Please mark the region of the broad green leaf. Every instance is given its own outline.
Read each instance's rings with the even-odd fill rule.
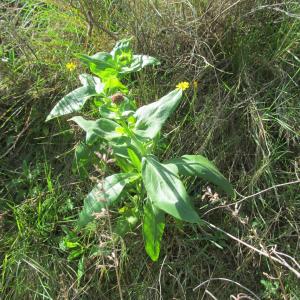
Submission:
[[[86,179],[89,175],[87,169],[93,162],[94,161],[93,156],[94,156],[93,152],[89,146],[84,143],[81,143],[76,147],[75,152],[75,156],[72,165],[72,172],[74,173],[78,172],[81,177]]]
[[[65,243],[66,248],[70,249],[74,248],[81,247],[80,243],[79,242],[75,242],[67,241]]]
[[[231,184],[228,181],[220,172],[213,163],[204,157],[200,155],[185,155],[180,158],[173,159],[166,162],[165,165],[170,168],[176,173],[187,176],[197,176],[202,178],[216,185],[225,191],[228,195],[232,196],[234,195],[234,191]]]
[[[130,208],[124,207],[124,212],[120,212],[120,210],[118,211],[122,214],[121,215],[117,220],[117,224],[113,227],[113,231],[117,234],[122,237],[127,233],[134,230],[135,226],[136,226],[139,219],[139,216],[138,209],[134,207],[135,208]]]
[[[116,77],[112,77],[114,76],[107,78],[105,82],[105,86],[104,90],[107,95],[111,95],[117,92],[127,93],[128,91],[127,87],[121,83],[119,79]]]
[[[131,123],[135,123],[135,119],[133,115],[134,115],[135,111],[131,110],[127,110],[122,112],[122,117],[128,118],[128,122]]]
[[[134,55],[133,58],[133,65],[134,63],[136,64],[138,63],[141,67],[142,68],[143,68],[149,65],[159,65],[160,63],[157,59],[151,56],[147,55]]]
[[[130,158],[128,153],[128,149],[130,149],[136,153],[138,153],[138,151],[136,147],[132,144],[132,140],[129,137],[125,136],[121,136],[123,137],[116,138],[111,141],[110,144],[112,146],[113,152],[115,155],[129,160]]]
[[[71,252],[68,256],[67,258],[69,262],[70,261],[71,261],[80,256],[84,253],[84,249],[82,248],[80,249],[76,249],[72,251]]]
[[[134,167],[130,164],[129,164],[128,160],[122,157],[116,157],[116,161],[115,161],[117,166],[119,167],[121,171],[126,173],[130,172],[134,172]]]
[[[115,119],[115,120],[119,119],[128,118],[134,114],[135,112],[134,110],[136,109],[135,105],[132,100],[130,100],[126,97],[124,97],[124,101],[120,103],[116,104],[111,103],[106,103],[99,106],[99,112],[102,117],[110,119]]]
[[[128,151],[127,150],[130,144],[127,142],[123,142],[125,143],[111,143],[111,144],[113,151],[114,155],[121,157],[125,159],[129,159]]]
[[[130,39],[125,39],[118,42],[117,43],[114,48],[110,53],[112,56],[117,65],[121,68],[120,73],[121,74],[126,74],[139,71],[143,68],[149,65],[158,65],[159,61],[155,58],[147,55],[132,55],[132,51],[130,45]]]
[[[115,46],[111,52],[110,53],[115,61],[119,67],[128,65],[131,63],[133,55],[132,56],[132,51],[130,45],[130,39],[124,39],[122,40],[117,42]]]
[[[161,210],[155,207],[151,202],[152,201],[147,200],[147,202],[144,208],[143,231],[144,240],[145,244],[145,249],[147,253],[153,261],[157,261],[160,251],[160,247],[163,234],[165,226],[165,213]]]
[[[193,223],[197,223],[201,220],[198,215],[190,203],[190,199],[182,182],[175,173],[166,166],[160,163],[155,156],[147,156],[142,158],[142,178],[149,197],[155,206],[178,219]]]
[[[81,279],[85,273],[84,257],[83,255],[78,262],[77,273],[77,286],[81,285],[80,284]]]
[[[116,128],[120,127],[120,125],[113,121],[108,119],[101,118],[95,121],[91,120],[86,120],[82,117],[81,116],[77,116],[70,119],[71,120],[77,123],[86,133],[86,143],[90,144],[92,143],[100,137],[109,141],[115,138],[121,137],[122,135],[116,131]]]
[[[130,45],[131,38],[127,39],[123,39],[117,42],[113,49],[112,49],[110,53],[114,59],[123,52],[129,52],[127,51],[131,50]]]
[[[102,117],[109,119],[118,119],[120,118],[116,109],[112,107],[108,107],[107,105],[103,105],[99,107],[99,112]]]
[[[79,74],[79,79],[82,85],[85,86],[89,86],[94,87],[97,94],[101,94],[103,91],[105,87],[105,84],[101,82],[100,78],[92,76],[93,75],[87,74],[81,74],[80,76]]]
[[[121,68],[121,74],[126,74],[139,71],[145,67],[151,65],[159,65],[160,63],[156,58],[146,55],[133,55],[133,59],[130,65]]]
[[[78,54],[77,57],[81,59],[90,69],[92,73],[98,76],[102,79],[104,80],[110,77],[116,77],[118,74],[118,67],[111,54],[104,52],[99,52],[92,56],[90,56],[82,54]]]
[[[166,121],[168,117],[172,114],[178,105],[181,99],[182,95],[182,89],[176,89],[174,90],[157,101],[139,108],[135,114],[136,122],[134,130],[137,135],[144,138],[148,138],[152,139],[159,133],[163,125]]]
[[[80,75],[80,80],[83,86],[76,89],[68,94],[59,101],[55,106],[47,117],[46,122],[56,117],[72,113],[81,110],[81,109],[89,98],[98,94],[102,93],[104,88],[104,84],[100,80],[100,79],[87,74]]]
[[[132,173],[119,173],[105,178],[102,182],[97,184],[84,200],[84,205],[83,209],[80,214],[78,223],[80,227],[85,226],[95,218],[95,213],[101,213],[103,209],[107,209],[111,205],[119,198],[124,188],[128,183],[136,178],[136,174]]]
[[[126,118],[128,118],[134,114],[134,111],[130,110],[123,111],[120,116],[119,110],[118,112],[117,109],[103,105],[99,107],[99,112],[102,117],[109,119],[119,120],[120,119],[128,117]]]
[[[47,116],[46,121],[48,121],[56,117],[57,117],[75,112],[80,110],[83,106],[86,101],[91,97],[95,95],[94,90],[87,86],[83,86],[83,87],[78,88],[68,94],[59,101],[54,107],[51,111],[49,115]]]
[[[130,159],[132,163],[139,172],[141,171],[141,161],[139,157],[138,156],[135,151],[129,148],[128,147],[127,151]]]
[[[102,70],[107,68],[111,68],[115,69],[117,67],[112,55],[106,52],[99,52],[95,54],[91,56],[90,56],[83,54],[78,54],[77,57],[88,66],[90,67],[93,66]]]
[[[99,157],[95,155],[95,152],[98,152],[105,153],[106,151],[107,146],[101,141],[97,142],[99,143],[94,143],[91,145],[89,145],[84,142],[79,143],[76,147],[75,149],[74,158],[72,162],[72,171],[74,174],[78,173],[82,179],[88,178],[89,176],[89,172],[90,167],[98,163],[99,161]]]

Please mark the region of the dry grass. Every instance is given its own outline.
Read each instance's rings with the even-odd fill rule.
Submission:
[[[5,154],[5,160],[1,160],[1,205],[8,216],[4,223],[8,234],[1,237],[2,279],[3,299],[31,298],[33,294],[38,299],[120,299],[115,269],[120,273],[123,299],[239,299],[244,294],[255,299],[253,293],[262,299],[299,299],[299,281],[295,275],[277,262],[261,256],[255,251],[210,226],[196,227],[169,220],[160,261],[153,265],[145,255],[139,228],[115,245],[119,265],[110,255],[114,249],[108,225],[105,221],[78,238],[85,251],[85,275],[77,282],[78,260],[67,261],[68,252],[59,249],[59,243],[66,237],[72,236],[72,226],[87,186],[70,171],[71,149],[77,141],[70,136],[68,125],[62,122],[60,136],[55,136],[50,128],[42,124],[48,110],[61,94],[75,85],[74,74],[66,73],[64,66],[74,52],[92,52],[109,49],[115,38],[132,35],[137,51],[158,57],[163,62],[159,69],[135,77],[137,86],[135,92],[141,102],[151,101],[182,80],[197,81],[198,85],[185,100],[165,130],[165,139],[160,152],[165,158],[186,153],[203,154],[212,159],[231,181],[239,193],[245,196],[259,193],[233,206],[229,199],[201,199],[206,182],[188,182],[190,193],[195,196],[197,209],[204,220],[215,225],[242,241],[275,256],[281,251],[299,261],[299,184],[276,186],[299,179],[299,107],[300,37],[299,4],[293,1],[153,1],[97,1],[61,1],[57,0],[44,3],[35,1],[40,17],[27,10],[25,15],[32,23],[17,23],[10,20],[24,20],[22,9],[16,5],[5,10],[5,23],[1,45],[6,56],[12,50],[17,54],[14,64],[0,71],[5,80],[1,82],[1,145],[1,155]],[[294,269],[298,267],[291,258],[285,257]],[[48,211],[48,218],[42,219],[43,211]],[[91,255],[93,247],[98,247],[98,253]],[[273,186],[277,187],[266,192],[259,192]],[[25,160],[29,163],[28,169],[21,163]]]

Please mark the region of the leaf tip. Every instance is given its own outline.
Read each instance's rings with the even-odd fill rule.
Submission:
[[[49,114],[45,120],[45,122],[46,122],[50,121],[53,117],[50,115]]]
[[[66,121],[73,121],[78,124],[78,120],[84,119],[80,116],[75,116],[71,118]]]

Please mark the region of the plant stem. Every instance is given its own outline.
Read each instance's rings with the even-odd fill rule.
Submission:
[[[123,127],[130,138],[134,141],[135,145],[138,149],[143,157],[144,156],[147,154],[147,151],[144,145],[140,142],[132,131],[128,126],[125,121],[121,119],[120,122]]]

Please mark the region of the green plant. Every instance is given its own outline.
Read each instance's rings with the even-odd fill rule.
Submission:
[[[264,294],[265,299],[273,299],[278,295],[279,283],[280,282],[275,281],[273,282],[269,280],[262,279],[260,282],[264,288],[265,290],[263,294]]]
[[[79,228],[106,213],[108,207],[119,202],[122,197],[127,202],[115,230],[124,233],[135,225],[140,218],[143,220],[143,230],[146,251],[152,260],[156,261],[159,257],[161,240],[164,230],[166,213],[180,220],[192,223],[200,223],[201,221],[179,176],[198,176],[216,185],[232,197],[234,193],[231,185],[212,163],[200,155],[188,155],[162,162],[154,155],[162,127],[168,118],[178,105],[183,95],[183,91],[190,85],[186,82],[182,82],[173,90],[156,102],[137,108],[128,88],[124,83],[126,81],[130,84],[129,74],[140,70],[149,65],[155,65],[159,63],[155,58],[144,55],[133,55],[129,40],[119,41],[110,53],[100,52],[92,56],[78,55],[96,77],[86,74],[79,75],[82,86],[73,91],[63,98],[53,109],[48,116],[47,120],[63,115],[79,111],[90,97],[94,99],[94,106],[99,110],[100,118],[96,120],[87,120],[80,116],[74,116],[71,120],[78,124],[86,133],[86,145],[92,147],[99,144],[104,143],[110,148],[110,152],[116,164],[120,168],[121,172],[107,177],[100,181],[88,195],[84,202],[84,208],[80,214],[78,224]]]

